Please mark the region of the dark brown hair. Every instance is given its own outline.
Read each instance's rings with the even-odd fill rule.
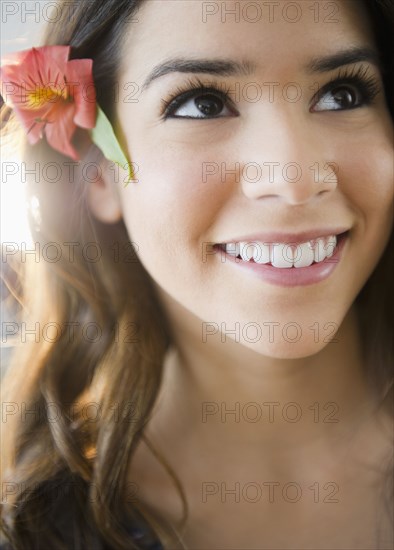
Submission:
[[[8,417],[2,444],[4,459],[3,482],[10,488],[2,504],[2,528],[16,550],[83,548],[99,548],[99,538],[116,550],[142,548],[121,525],[120,518],[144,519],[165,545],[174,533],[138,500],[128,507],[125,496],[126,478],[131,457],[142,437],[160,387],[164,357],[172,342],[168,324],[148,274],[135,253],[130,260],[131,244],[123,221],[112,225],[102,224],[90,215],[82,175],[76,170],[75,177],[53,183],[29,180],[27,192],[30,202],[34,196],[38,199],[40,221],[33,208],[29,212],[33,240],[43,250],[48,243],[56,243],[61,252],[59,261],[27,261],[19,265],[10,256],[3,275],[15,319],[29,326],[64,326],[71,322],[100,327],[100,339],[92,341],[76,330],[73,339],[67,330],[54,340],[40,337],[38,342],[28,342],[16,347],[4,383],[4,401],[21,411],[22,406],[33,413]],[[48,28],[43,44],[69,44],[72,48],[72,58],[92,58],[98,103],[114,123],[115,90],[124,34],[130,18],[136,15],[143,0],[79,0],[59,2],[63,18]],[[384,400],[392,386],[392,237],[377,267],[357,298],[357,303],[370,383]],[[394,117],[392,50],[392,8],[389,0],[366,1],[382,58],[387,102]],[[65,163],[65,157],[50,150],[44,141],[32,147],[25,145],[25,161]],[[97,262],[87,261],[82,251],[87,243],[98,243],[102,255]],[[132,326],[136,337],[133,343],[120,341],[115,330],[119,327]],[[62,518],[71,517],[72,543],[65,543],[61,529]],[[85,408],[92,403],[99,404],[99,421],[91,422]],[[72,262],[68,243],[78,243]],[[185,506],[183,491],[167,464]],[[3,121],[13,122],[7,110],[3,109]],[[51,420],[52,410],[59,411],[55,421]],[[114,242],[120,255],[114,260]],[[114,415],[114,403],[120,408]]]

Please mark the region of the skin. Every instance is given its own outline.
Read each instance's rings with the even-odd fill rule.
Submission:
[[[120,91],[128,81],[141,86],[153,67],[165,59],[175,56],[248,60],[258,65],[253,75],[225,76],[198,75],[203,82],[230,86],[272,82],[297,82],[303,91],[301,101],[287,102],[279,93],[270,103],[267,90],[259,102],[237,101],[237,117],[231,114],[210,120],[160,119],[161,101],[186,83],[191,74],[172,73],[156,79],[139,97],[138,103],[119,102],[117,131],[131,159],[138,165],[138,181],[125,187],[103,159],[103,179],[91,184],[88,203],[95,217],[109,224],[123,217],[131,240],[138,246],[138,256],[152,278],[174,334],[176,349],[166,359],[164,380],[147,435],[173,466],[186,490],[190,505],[190,519],[182,538],[188,548],[362,548],[376,548],[374,524],[382,464],[391,445],[387,440],[391,422],[386,412],[378,412],[366,382],[354,300],[376,266],[388,240],[392,226],[393,184],[393,128],[384,97],[380,73],[377,67],[364,61],[349,68],[367,67],[382,89],[372,104],[351,110],[310,112],[310,104],[318,85],[321,89],[339,70],[310,75],[303,67],[313,58],[325,56],[354,45],[375,47],[361,3],[339,1],[338,23],[313,22],[312,2],[302,2],[303,17],[295,24],[280,17],[283,1],[272,23],[265,16],[255,24],[229,16],[223,24],[219,15],[202,22],[202,1],[145,2],[124,41],[123,64],[119,73]],[[351,232],[339,264],[329,278],[317,284],[285,288],[269,284],[222,261],[219,253],[202,258],[205,243],[230,241],[237,235],[275,230],[299,232],[319,227],[346,227]],[[130,468],[130,479],[138,482],[140,497],[174,525],[182,513],[175,489],[162,469],[142,444]],[[309,496],[292,505],[278,498],[272,506],[264,497],[257,505],[228,497],[224,504],[217,495],[202,502],[201,487],[206,482],[226,480],[230,488],[235,482],[296,481]],[[278,174],[271,183],[266,170],[258,183],[229,174],[224,182],[219,173],[202,182],[203,162],[225,163],[229,166],[268,162],[299,163],[303,177],[293,185]],[[229,415],[221,419],[220,411],[201,418],[206,403],[232,408],[250,403],[279,403],[274,421],[267,421],[268,407],[262,407],[263,419],[256,423]],[[314,504],[308,485],[334,482],[341,492],[338,504]],[[220,332],[202,339],[203,322],[230,330],[240,323],[239,341],[229,335],[222,341]],[[300,422],[285,421],[280,412],[286,403],[296,402],[303,412]],[[287,342],[280,329],[289,322],[297,322],[303,331],[299,342]],[[333,161],[337,168],[329,178],[323,168],[317,183],[309,167],[317,162],[321,168]],[[262,337],[255,343],[241,329],[253,321],[262,328]],[[387,540],[380,547],[391,547],[389,524],[382,524]],[[277,322],[279,329],[270,339],[266,323]],[[317,423],[310,408],[316,402],[320,408]],[[330,413],[338,422],[322,421]],[[319,326],[319,337],[310,327]]]

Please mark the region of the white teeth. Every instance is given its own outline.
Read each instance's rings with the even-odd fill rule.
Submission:
[[[298,268],[311,266],[313,262],[318,263],[332,256],[337,244],[337,240],[336,236],[331,236],[327,238],[322,237],[315,240],[306,242],[298,245],[281,243],[265,244],[261,242],[250,242],[228,243],[225,244],[226,253],[232,256],[239,257],[244,261],[253,261],[259,264],[264,264],[271,263],[273,267],[280,268],[289,268],[293,267]]]
[[[289,268],[293,267],[293,263],[294,257],[292,247],[286,244],[277,243],[272,245],[271,256],[271,262],[274,267],[281,268]]]
[[[333,255],[334,251],[335,248],[337,244],[337,240],[336,236],[330,236],[327,241],[326,248],[327,259],[328,258],[329,258]]]
[[[226,251],[226,253],[232,256],[238,256],[240,252],[240,244],[238,243],[229,243],[225,245]]]
[[[295,268],[306,267],[310,266],[314,260],[314,251],[310,241],[297,246],[296,249],[294,265]]]
[[[246,261],[250,261],[253,258],[254,254],[255,247],[254,243],[241,242],[240,245],[240,253],[242,260]]]
[[[315,262],[319,262],[323,261],[326,257],[325,241],[321,238],[318,238],[315,244],[314,251],[314,260]]]
[[[263,264],[270,263],[271,259],[270,258],[270,246],[262,243],[256,243],[255,246],[255,250],[253,258],[255,262],[259,264]]]

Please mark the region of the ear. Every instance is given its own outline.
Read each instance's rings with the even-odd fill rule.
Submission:
[[[92,174],[86,182],[88,186],[87,193],[87,201],[89,208],[92,213],[100,222],[111,224],[120,221],[122,217],[121,199],[118,190],[117,183],[119,180],[119,172],[113,162],[107,160],[96,146],[92,145],[82,161],[85,165],[88,175],[89,173],[89,163],[93,163],[90,166]]]

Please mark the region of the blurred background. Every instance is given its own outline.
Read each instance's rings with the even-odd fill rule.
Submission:
[[[6,282],[15,278],[5,251],[20,249],[23,243],[27,250],[34,248],[27,222],[25,195],[22,173],[22,165],[17,153],[7,146],[7,141],[2,136],[0,140],[1,152],[0,160],[1,176],[0,199],[0,239],[2,251],[1,274],[1,301],[0,310],[2,331],[2,339],[0,349],[0,375],[3,375],[7,367],[12,349],[12,341],[6,332],[16,320],[15,309]],[[9,53],[27,49],[40,45],[44,27],[57,16],[56,1],[38,0],[40,1],[0,0],[1,15],[0,26],[0,55],[3,66]],[[0,93],[3,97],[2,88]]]
[[[3,63],[9,53],[24,50],[40,44],[41,36],[46,22],[51,19],[51,14],[56,14],[56,2],[43,0],[36,1],[6,0],[1,0],[0,5],[1,13],[0,56]],[[26,221],[24,198],[24,188],[21,179],[21,171],[16,164],[10,164],[14,162],[20,165],[20,161],[15,154],[7,152],[6,144],[2,138],[1,145],[1,203],[0,242],[24,242],[29,241],[30,237]]]

